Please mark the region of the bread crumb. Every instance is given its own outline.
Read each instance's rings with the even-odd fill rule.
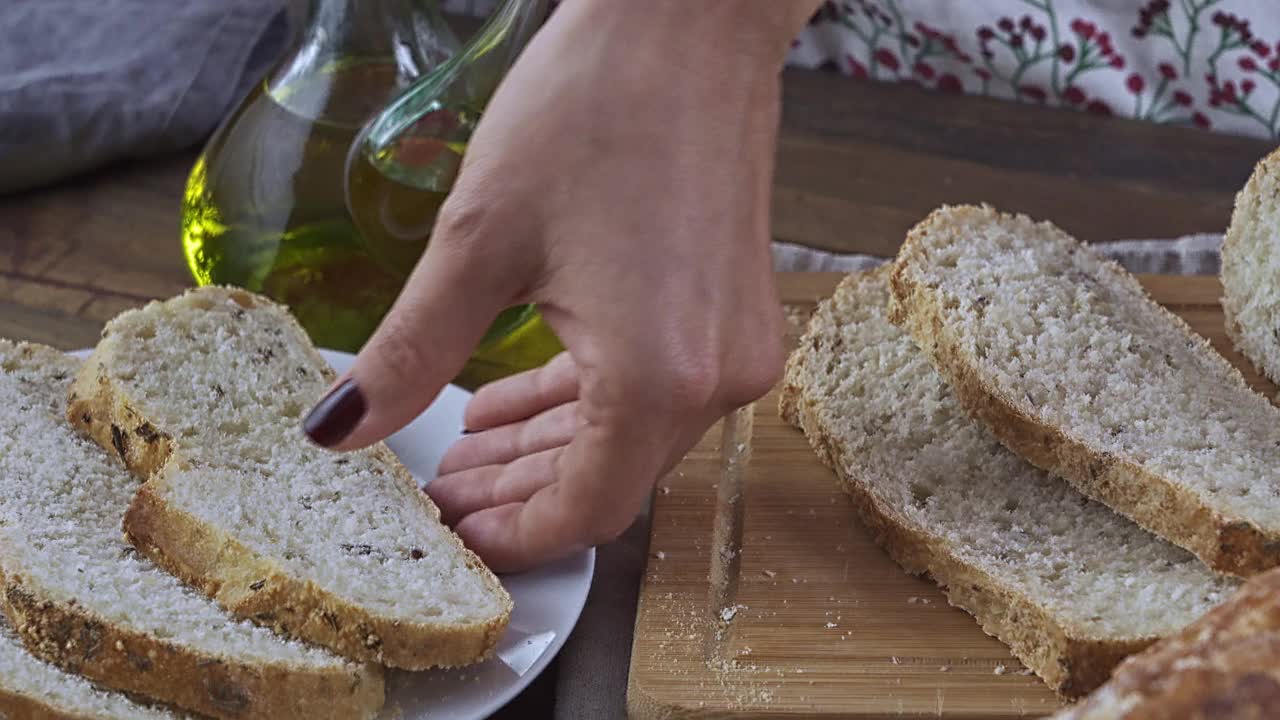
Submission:
[[[838,627],[837,623],[831,622],[827,622],[826,624],[825,622],[825,627],[829,629]]]
[[[655,558],[658,560],[665,560],[666,555],[664,551],[657,551],[655,554]]]
[[[721,620],[726,623],[731,622],[740,610],[747,609],[747,605],[739,604],[738,605],[728,606],[721,609],[720,614]]]
[[[942,672],[948,672],[950,668],[949,667],[944,665],[945,666],[940,666],[939,671]]]
[[[993,674],[998,675],[1004,675],[1006,672],[1006,666],[1002,664],[997,664],[993,670]]]
[[[763,575],[768,578],[773,578],[776,576],[776,572],[771,570],[762,570]]]
[[[891,663],[894,665],[898,665],[900,664],[899,659],[895,656],[891,656]]]
[[[660,486],[659,489],[659,493],[663,495],[668,495],[671,490],[669,486]]]

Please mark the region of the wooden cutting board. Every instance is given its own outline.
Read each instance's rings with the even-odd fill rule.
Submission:
[[[653,502],[650,553],[640,595],[630,672],[628,705],[633,718],[912,717],[981,718],[1040,717],[1060,707],[1057,698],[964,611],[951,607],[933,582],[906,575],[873,542],[856,520],[832,473],[817,460],[801,434],[778,419],[776,392],[719,424],[658,489]],[[1179,314],[1243,370],[1253,387],[1269,394],[1276,391],[1233,350],[1224,332],[1216,278],[1150,276],[1142,278],[1155,299]],[[832,274],[781,274],[780,291],[790,322],[788,341],[794,344],[817,300],[830,294],[841,276]]]

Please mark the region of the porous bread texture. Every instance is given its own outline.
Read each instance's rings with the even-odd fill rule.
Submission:
[[[121,694],[99,689],[83,678],[63,671],[31,655],[4,618],[0,614],[0,718],[32,718],[56,720],[175,720],[184,716],[168,710],[144,705]]]
[[[333,374],[286,309],[260,296],[228,288],[204,288],[118,316],[105,328],[103,338],[76,381],[67,415],[104,446],[119,454],[145,482],[126,516],[125,530],[142,551],[237,614],[351,657],[406,669],[465,665],[489,657],[508,622],[512,600],[495,577],[439,519],[439,512],[385,446],[340,455],[314,446],[301,432],[300,415],[323,394]]]
[[[29,651],[66,671],[83,675],[107,687],[138,694],[218,718],[272,718],[298,716],[332,718],[372,717],[383,704],[383,680],[380,668],[353,664],[319,649],[283,639],[248,622],[239,621],[139,555],[123,538],[120,525],[138,482],[97,446],[78,436],[62,418],[67,390],[80,362],[50,348],[0,341],[0,482],[0,572],[3,576],[3,610]]]
[[[1252,578],[1229,599],[1175,635],[1165,639],[1122,663],[1108,682],[1082,702],[1053,716],[1055,720],[1162,720],[1176,718],[1258,720],[1280,717],[1280,570],[1272,570]]]
[[[1191,551],[1217,571],[1246,576],[1280,564],[1280,410],[1249,388],[1241,374],[1177,317],[1151,300],[1134,277],[1050,224],[981,207],[943,207],[911,230],[892,271],[893,319],[907,329],[953,388],[962,404],[1011,449],[1163,537]]]
[[[1212,573],[1187,552],[1162,541],[1009,452],[980,423],[970,418],[909,336],[888,321],[888,272],[886,268],[844,279],[833,297],[820,303],[787,367],[781,399],[782,417],[803,430],[820,458],[835,470],[864,524],[892,557],[910,573],[929,573],[943,588],[951,603],[971,612],[986,631],[1008,644],[1016,656],[1063,696],[1076,697],[1103,682],[1118,661],[1161,637],[1173,633],[1222,600],[1237,582]]]
[[[1227,336],[1258,370],[1274,382],[1280,382],[1280,253],[1276,253],[1280,246],[1280,151],[1275,151],[1259,162],[1247,183],[1237,196],[1232,217],[1222,248],[1220,275],[1224,293],[1222,300]]]

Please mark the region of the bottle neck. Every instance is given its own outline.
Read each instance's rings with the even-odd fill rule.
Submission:
[[[291,51],[266,79],[266,91],[280,104],[298,116],[357,127],[394,96],[439,66],[460,49],[459,41],[443,17],[435,0],[311,0],[308,16]]]

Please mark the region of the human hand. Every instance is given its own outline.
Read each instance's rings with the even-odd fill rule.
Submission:
[[[578,0],[562,5],[525,51],[491,101],[470,145],[454,189],[441,209],[429,246],[394,307],[347,374],[305,422],[312,439],[336,449],[355,449],[383,439],[412,419],[461,368],[498,311],[533,301],[568,350],[546,366],[482,387],[468,407],[466,421],[473,432],[449,453],[429,491],[463,540],[497,571],[520,570],[614,538],[632,523],[654,485],[721,416],[767,392],[782,371],[782,326],[769,249],[769,209],[779,104],[779,71],[786,44],[815,4],[707,2],[696,8],[670,0],[638,3]]]

